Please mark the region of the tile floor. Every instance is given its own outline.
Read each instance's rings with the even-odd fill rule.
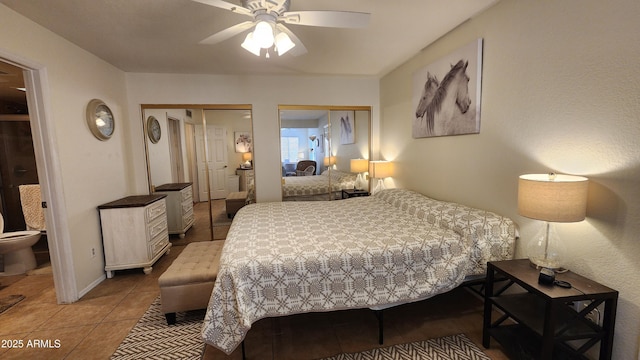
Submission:
[[[208,219],[196,217],[196,224],[208,224],[192,228],[184,239],[170,238],[173,245],[169,254],[160,258],[149,275],[144,275],[141,269],[117,271],[113,278],[105,280],[74,304],[57,305],[51,270],[45,266],[27,275],[0,277],[0,298],[13,294],[26,295],[25,299],[0,315],[0,359],[108,359],[159,293],[157,279],[189,242],[209,240]],[[246,344],[247,359],[305,359],[334,355],[341,352],[363,351],[377,346],[377,321],[370,310],[349,310],[319,314],[304,314],[258,321],[247,335]],[[461,289],[429,300],[392,309],[385,311],[385,345],[414,341],[460,333],[464,333],[481,348],[482,302],[465,290]],[[203,359],[241,359],[241,350],[237,350],[229,356],[207,345]],[[485,351],[493,359],[508,359],[498,347]],[[229,226],[216,228],[214,232],[216,239],[225,237]],[[26,347],[35,340],[49,341],[48,347]],[[21,341],[23,345],[21,349],[8,349],[7,346]]]
[[[189,242],[210,240],[208,215],[206,204],[197,204],[195,208],[196,223],[183,239],[171,235],[172,248],[154,264],[152,272],[147,276],[139,269],[117,271],[112,279],[106,279],[75,303],[64,305],[57,304],[50,266],[42,265],[29,275],[23,275],[0,277],[0,298],[14,294],[23,294],[26,298],[0,315],[0,359],[108,359],[153,301],[159,294],[157,279],[178,255]],[[50,340],[50,348],[27,347],[29,340]],[[215,226],[214,237],[224,239],[229,226]],[[8,349],[8,344],[22,341],[23,345],[21,349]]]

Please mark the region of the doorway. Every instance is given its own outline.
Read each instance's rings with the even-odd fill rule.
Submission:
[[[40,185],[39,180],[33,138],[27,102],[27,98],[22,68],[13,65],[5,62],[0,62],[0,209],[4,222],[4,232],[10,232],[36,229],[43,231],[43,235],[38,242],[32,248],[36,257],[37,267],[50,266],[50,260],[46,234],[46,230],[43,225],[25,221],[25,209],[32,205],[37,212],[41,201],[34,202],[30,204],[23,204],[20,191],[23,185]],[[4,270],[2,260],[0,256],[0,272]]]
[[[40,64],[4,51],[0,48],[0,65],[3,69],[1,73],[6,81],[0,82],[0,99],[4,99],[8,96],[15,95],[14,91],[18,88],[24,93],[20,96],[26,96],[25,110],[24,114],[29,114],[29,118],[40,186],[42,199],[47,205],[45,211],[47,234],[46,238],[50,256],[51,267],[57,302],[61,304],[76,302],[80,297],[77,286],[69,232],[66,221],[67,217],[66,202],[63,195],[62,178],[59,167],[59,159],[55,140],[56,136],[47,106],[48,88],[46,84],[46,72]],[[22,87],[8,85],[15,79],[22,81]],[[7,67],[15,72],[6,71]]]

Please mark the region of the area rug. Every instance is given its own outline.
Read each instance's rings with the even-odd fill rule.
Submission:
[[[182,312],[176,313],[176,325],[167,325],[165,317],[160,308],[160,296],[149,306],[149,308],[112,355],[111,360],[166,359],[178,359],[182,360],[201,359],[204,349],[204,343],[201,337],[201,331],[205,310]]]
[[[24,299],[25,299],[25,296],[21,295],[11,295],[0,298],[0,314],[7,310]]]
[[[328,358],[323,360],[381,360],[385,359],[404,360],[490,360],[490,357],[485,354],[470,340],[463,334],[459,334],[440,338],[423,341],[404,344],[400,344],[388,347],[378,348],[358,353],[341,354]]]

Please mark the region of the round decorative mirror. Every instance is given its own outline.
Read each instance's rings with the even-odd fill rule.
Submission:
[[[115,127],[115,123],[113,115],[108,106],[102,101],[98,99],[93,99],[88,104],[86,112],[86,118],[89,128],[95,137],[102,141],[107,140],[113,135]]]
[[[158,119],[153,116],[149,116],[147,119],[147,134],[151,142],[155,144],[160,140],[161,136],[161,129]]]

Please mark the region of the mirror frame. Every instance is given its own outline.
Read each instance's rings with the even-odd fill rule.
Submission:
[[[151,177],[151,173],[149,157],[149,140],[147,134],[148,130],[148,126],[145,115],[145,110],[158,109],[182,109],[201,110],[202,125],[206,127],[206,118],[203,113],[208,110],[247,110],[251,112],[251,117],[249,118],[252,138],[254,138],[253,115],[252,104],[142,104],[140,105],[143,128],[142,134],[145,151],[145,156],[148,188],[149,194],[153,193],[154,189]],[[207,199],[209,212],[209,227],[211,240],[214,240],[213,223],[213,218],[210,194]],[[207,184],[207,193],[211,194],[208,162],[205,160],[205,172]],[[206,132],[204,132],[204,140],[207,145],[208,143]],[[205,150],[204,159],[207,160],[207,154]]]
[[[280,104],[278,107],[278,122],[280,130],[278,138],[279,148],[282,149],[282,141],[281,136],[282,122],[281,111],[286,110],[296,110],[300,111],[309,110],[326,110],[329,121],[329,132],[331,135],[331,111],[368,111],[368,159],[366,160],[372,161],[373,157],[372,134],[372,106],[358,106],[336,105],[298,105]],[[370,177],[367,181],[369,191],[371,191],[371,180]],[[329,188],[331,188],[331,177],[329,177]],[[329,201],[333,200],[330,191]],[[280,163],[282,163],[282,159],[280,159]]]

